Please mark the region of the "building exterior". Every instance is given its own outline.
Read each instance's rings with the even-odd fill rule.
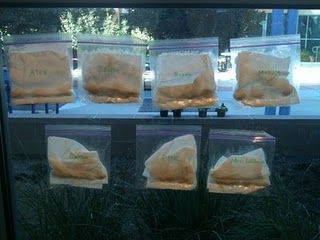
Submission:
[[[320,10],[282,10],[281,16],[277,15],[278,20],[282,21],[282,25],[277,28],[282,28],[284,33],[289,33],[287,29],[294,29],[291,32],[297,33],[301,35],[301,60],[304,62],[320,62]],[[273,19],[272,21],[273,14],[273,10],[269,9],[264,9],[260,11],[266,12],[265,20],[261,22],[262,28],[261,36],[265,36],[268,35],[272,35],[272,31]],[[294,11],[295,16],[290,18],[289,15]]]

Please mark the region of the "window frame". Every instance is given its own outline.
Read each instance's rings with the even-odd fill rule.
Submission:
[[[15,204],[12,203],[15,201],[15,194],[13,186],[12,169],[12,164],[10,160],[10,140],[8,130],[8,116],[5,98],[3,75],[4,74],[0,74],[0,139],[0,239],[15,239],[16,235],[16,223],[15,219],[16,215]],[[3,66],[2,58],[2,54],[0,51],[0,66]]]
[[[73,7],[133,7],[137,8],[148,7],[167,7],[171,8],[175,7],[212,8],[275,8],[308,9],[320,9],[320,1],[310,0],[262,0],[254,2],[250,0],[167,0],[90,0],[7,0],[0,0],[0,7]],[[10,139],[8,133],[8,118],[4,90],[3,77],[0,73],[0,157],[0,231],[0,239],[15,239],[17,226],[15,218],[15,202],[12,173],[12,166],[10,160]],[[2,68],[2,56],[0,51],[0,65]]]
[[[242,8],[288,8],[311,9],[320,8],[320,2],[313,0],[262,0],[254,2],[251,0],[147,0],[89,0],[91,1],[85,0],[0,0],[0,7],[4,6],[7,7],[138,7],[194,7],[199,8],[203,7]]]

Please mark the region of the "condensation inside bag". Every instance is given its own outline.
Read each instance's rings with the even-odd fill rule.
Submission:
[[[156,105],[163,109],[181,109],[189,107],[209,107],[215,104],[217,100],[216,93],[216,88],[212,63],[209,54],[181,54],[166,53],[159,55],[158,60],[159,67],[158,80],[156,83],[154,96]]]
[[[9,51],[9,69],[11,80],[11,95],[13,104],[19,105],[22,104],[51,103],[67,103],[73,101],[72,81],[72,77],[69,62],[69,58],[67,54],[50,50],[47,51],[31,52]]]
[[[290,57],[284,58],[279,58],[274,56],[263,54],[244,51],[239,53],[235,60],[236,64],[236,69],[237,87],[234,94],[235,99],[242,102],[245,105],[256,107],[269,106],[277,106],[297,104],[300,102],[296,89],[292,86],[288,80],[290,61]]]
[[[91,101],[99,103],[123,103],[138,102],[141,93],[142,81],[142,62],[143,60],[142,55],[109,53],[96,53],[87,54],[82,65],[83,87],[88,93]]]
[[[229,157],[221,156],[213,168],[210,169],[207,182],[207,187],[210,192],[223,193],[238,193],[245,194],[252,193],[265,188],[270,185],[270,178],[269,180],[270,172],[268,166],[265,159],[265,154],[262,148],[254,150],[241,155],[232,155]]]
[[[50,178],[50,184],[60,184],[92,188],[102,188],[103,184],[108,184],[108,174],[106,169],[101,162],[97,151],[90,151],[77,141],[71,139],[51,136],[53,137],[48,137],[48,150],[47,155],[51,169]]]
[[[164,144],[145,161],[145,169],[142,175],[147,178],[147,182],[146,187],[149,188],[170,189],[179,190],[191,190],[195,188],[197,184],[196,171],[197,173],[197,151],[196,142],[194,136],[190,134],[175,138]]]

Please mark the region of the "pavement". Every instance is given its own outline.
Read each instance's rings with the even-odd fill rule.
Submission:
[[[64,105],[60,109],[60,114],[117,114],[131,114],[142,115],[147,113],[145,112],[139,112],[141,104],[88,104],[82,103],[78,100],[77,102]],[[291,110],[290,115],[320,115],[320,88],[318,89],[301,89],[299,92],[301,102],[299,104],[291,106]],[[233,92],[230,90],[218,91],[219,104],[223,102],[229,109],[228,114],[237,115],[264,115],[266,109],[263,107],[254,108],[245,106],[238,102],[234,100],[232,96]],[[144,91],[144,99],[151,99],[152,91]],[[192,112],[184,112],[183,114],[189,115],[193,115],[198,113]],[[150,113],[157,113],[150,111]]]

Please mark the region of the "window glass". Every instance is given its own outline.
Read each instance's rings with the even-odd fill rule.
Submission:
[[[318,239],[320,235],[319,188],[319,151],[319,129],[298,123],[291,130],[280,115],[292,116],[297,119],[319,119],[320,112],[320,10],[255,9],[139,8],[0,8],[0,39],[4,62],[3,72],[9,121],[10,143],[16,199],[14,206],[18,222],[18,239],[69,239],[73,240],[104,239]],[[51,53],[54,65],[68,65],[63,74],[71,79],[66,87],[75,94],[74,100],[66,103],[12,104],[12,89],[15,85],[7,59],[6,38],[18,35],[56,34],[67,33],[71,34],[70,47],[70,61],[63,56],[66,64]],[[135,69],[140,69],[143,74],[142,101],[138,103],[102,104],[84,101],[85,92],[83,82],[80,34],[99,34],[113,39],[110,50],[99,52],[99,47],[83,48],[87,52],[105,55],[91,62],[91,69],[99,69],[108,77],[122,73],[129,81]],[[189,68],[189,62],[178,54],[164,51],[162,61],[166,71],[187,83],[182,92],[198,91],[195,76],[203,74],[202,80],[214,77],[216,85],[204,86],[202,92],[208,91],[218,101],[208,108],[194,107],[183,109],[171,109],[169,118],[160,118],[159,109],[153,103],[154,93],[159,67],[154,59],[152,44],[159,40],[178,39],[179,43],[162,49],[181,48],[182,43],[188,46],[183,55],[194,54],[199,64],[194,64]],[[270,192],[262,196],[217,195],[206,192],[207,170],[219,166],[229,175],[230,165],[235,164],[255,163],[249,172],[241,165],[240,174],[249,183],[253,174],[257,185],[262,181],[270,187]],[[142,174],[145,159],[136,159],[136,152],[151,159],[156,165],[149,176],[168,181],[173,178],[177,181],[191,178],[178,169],[184,167],[197,185],[193,191],[181,191],[157,189],[147,190],[136,185],[136,180],[146,180]],[[237,91],[237,68],[241,63],[239,59],[247,60],[241,75],[245,96],[255,97],[266,94],[275,94],[269,87],[278,84],[282,94],[288,90],[295,93],[291,103],[264,106],[258,101],[245,105],[242,93]],[[211,126],[218,127],[266,131],[273,136],[261,138],[261,133],[243,137],[236,132],[221,138],[221,150],[208,137]],[[120,38],[128,35],[140,40],[135,42],[121,41],[123,45],[136,46],[121,52],[129,55],[140,54],[142,48],[146,48],[143,58],[135,58],[128,64],[129,57],[119,54],[119,44],[111,37]],[[199,46],[197,38],[206,38],[206,49],[214,46],[218,56],[212,64],[214,69],[208,68],[212,50],[195,54],[191,49]],[[47,76],[48,70],[32,69],[29,74],[19,70],[16,78]],[[208,152],[222,151],[222,147],[226,149],[219,164],[207,162],[213,157]],[[258,61],[246,56],[235,43],[240,39],[243,48],[257,56]],[[296,64],[291,71],[287,58],[297,53]],[[254,91],[256,78],[263,81],[265,88]],[[37,93],[42,98],[53,93],[42,87]],[[231,175],[234,189],[245,183]],[[172,69],[179,61],[184,63],[180,74]],[[175,157],[179,157],[170,173],[166,168]],[[52,39],[48,53],[56,50],[54,43],[63,39]],[[111,70],[98,65],[103,61],[115,67]],[[47,85],[54,86],[60,97],[60,85],[49,81]],[[226,121],[215,118],[216,112],[222,116],[232,116]],[[205,74],[194,71],[199,65],[204,66]],[[104,86],[93,84],[92,92],[101,90]],[[59,166],[59,158],[66,158],[67,166]],[[208,110],[209,119],[197,118]],[[186,164],[184,153],[194,155]],[[170,91],[171,96],[180,94],[178,88]],[[13,64],[20,65],[22,56],[18,56]],[[182,121],[172,118],[172,112],[177,116],[182,115]],[[31,88],[37,88],[41,84],[31,81]],[[78,169],[75,160],[86,163]],[[222,176],[223,184],[228,186],[229,179]],[[157,123],[165,124],[162,130],[157,130]],[[292,83],[286,80],[290,68]],[[121,92],[127,81],[115,90]],[[207,42],[218,37],[220,43]],[[28,58],[35,62],[37,53]],[[56,171],[51,170],[49,164],[55,164]],[[77,179],[83,175],[87,176],[85,181]],[[254,72],[261,65],[268,67]],[[170,57],[178,59],[167,64]],[[56,81],[62,80],[55,71]],[[287,35],[294,35],[292,40],[288,41]],[[137,124],[142,126],[136,135]],[[273,81],[284,76],[284,81]],[[168,91],[162,90],[164,99]],[[169,149],[171,154],[161,154]],[[256,149],[253,145],[258,146],[258,162]],[[256,175],[256,168],[263,169]],[[33,46],[35,54],[40,50]],[[181,122],[185,130],[179,130]],[[298,95],[301,103],[296,101]],[[151,125],[145,127],[144,122]]]

